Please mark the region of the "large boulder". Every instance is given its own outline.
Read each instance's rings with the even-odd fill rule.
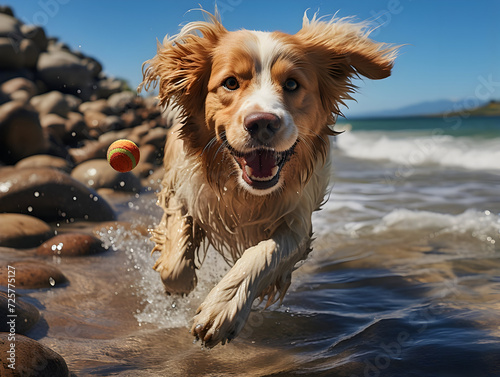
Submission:
[[[32,107],[17,101],[11,101],[0,106],[0,160],[9,163],[14,163],[25,157],[44,152],[48,146],[41,127],[38,114]]]
[[[16,334],[25,334],[36,325],[40,317],[40,312],[35,306],[25,301],[18,295],[15,296],[15,330]],[[8,292],[0,291],[0,309],[1,317],[8,319],[9,311],[10,307],[8,303],[13,304],[9,299]],[[11,328],[8,321],[0,321],[0,332],[10,332]]]
[[[61,356],[49,348],[30,338],[20,335],[15,335],[15,347],[12,349],[12,343],[9,338],[9,333],[0,333],[0,350],[2,357],[2,363],[0,363],[0,376],[5,377],[69,377],[69,372],[67,364]],[[15,362],[15,369],[9,368],[9,357]]]
[[[75,220],[106,221],[115,219],[115,215],[110,205],[101,197],[97,193],[58,169],[48,168],[28,168],[8,170],[0,176],[0,207],[3,212],[28,214],[47,221],[58,221],[62,220],[71,221]]]
[[[54,232],[46,222],[31,216],[14,213],[0,213],[0,246],[8,247],[23,248],[36,247],[49,238],[54,235]]]
[[[88,62],[84,61],[70,52],[60,49],[41,53],[37,65],[38,77],[46,84],[49,89],[62,91],[62,92],[74,94],[83,99],[88,99],[92,91],[92,86],[94,82],[94,76],[93,69],[88,66]]]

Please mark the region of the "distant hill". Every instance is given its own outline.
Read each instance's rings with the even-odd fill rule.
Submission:
[[[450,116],[500,116],[500,101],[496,101],[492,100],[492,101],[477,107],[470,109],[465,109],[456,111],[448,112],[444,112],[440,114],[432,115],[430,116],[441,116],[445,115]]]
[[[457,101],[447,100],[427,101],[407,106],[397,109],[387,110],[362,114],[351,118],[383,118],[406,117],[417,117],[421,116],[428,117],[439,117],[444,115],[453,116],[451,115],[484,116],[500,116],[500,100],[485,102],[478,102],[476,108],[470,108],[470,100],[465,99]]]

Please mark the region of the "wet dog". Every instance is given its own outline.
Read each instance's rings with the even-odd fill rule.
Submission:
[[[161,106],[179,110],[178,123],[168,130],[164,161],[165,173],[159,200],[165,214],[152,235],[159,257],[154,267],[160,274],[167,293],[187,295],[197,284],[196,270],[201,259],[196,257],[203,245],[212,245],[233,266],[201,304],[194,318],[192,334],[209,347],[234,339],[243,327],[255,298],[266,299],[266,307],[283,298],[290,284],[293,267],[310,253],[312,230],[311,216],[324,200],[330,176],[330,137],[340,105],[354,93],[353,77],[362,76],[372,79],[383,79],[390,75],[396,53],[396,47],[369,40],[366,25],[353,23],[345,19],[323,20],[304,16],[302,29],[294,35],[282,33],[241,30],[232,32],[225,29],[217,15],[207,14],[208,21],[188,23],[179,33],[158,46],[157,55],[144,64],[144,87],[158,86]]]

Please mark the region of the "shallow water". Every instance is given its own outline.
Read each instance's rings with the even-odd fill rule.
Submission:
[[[281,307],[255,308],[240,336],[228,345],[207,350],[194,343],[188,332],[195,309],[228,268],[215,252],[210,253],[199,275],[199,286],[186,298],[164,296],[158,274],[151,269],[156,257],[150,255],[151,245],[146,232],[161,218],[152,193],[114,197],[113,202],[120,212],[120,220],[132,222],[133,226],[102,224],[78,224],[87,231],[96,228],[110,251],[103,255],[74,259],[56,259],[71,283],[67,286],[47,291],[27,291],[26,300],[41,308],[43,321],[30,335],[60,353],[76,376],[372,376],[500,376],[500,162],[482,157],[487,142],[491,153],[500,150],[499,138],[449,135],[425,152],[417,140],[432,140],[425,130],[410,131],[358,130],[354,124],[354,131],[338,137],[338,148],[334,150],[334,167],[331,194],[322,211],[314,214],[315,243],[309,258],[294,274],[292,285]],[[445,152],[463,147],[472,157],[451,163],[444,158]],[[485,167],[469,166],[473,158]],[[412,151],[426,157],[417,159],[409,156]],[[13,258],[7,253],[1,258]]]

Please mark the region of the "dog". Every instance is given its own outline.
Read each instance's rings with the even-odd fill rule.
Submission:
[[[165,172],[158,201],[165,213],[153,233],[154,251],[161,253],[153,268],[160,273],[167,294],[188,294],[197,284],[196,270],[200,267],[202,250],[211,244],[232,267],[207,296],[196,312],[191,332],[206,348],[228,342],[236,337],[245,324],[255,299],[266,300],[266,307],[283,300],[291,281],[292,270],[311,252],[312,230],[311,214],[320,208],[327,192],[331,173],[329,136],[338,134],[332,129],[340,109],[356,90],[351,78],[362,76],[371,79],[382,79],[390,76],[397,50],[393,45],[371,41],[366,23],[355,23],[350,19],[323,20],[315,14],[310,20],[305,12],[301,30],[294,34],[242,30],[229,32],[222,24],[219,16],[202,10],[206,20],[185,25],[177,36],[166,37],[162,44],[158,43],[157,55],[143,64],[143,82],[139,89],[158,88],[159,105],[178,114],[176,124],[168,129],[164,159]]]

